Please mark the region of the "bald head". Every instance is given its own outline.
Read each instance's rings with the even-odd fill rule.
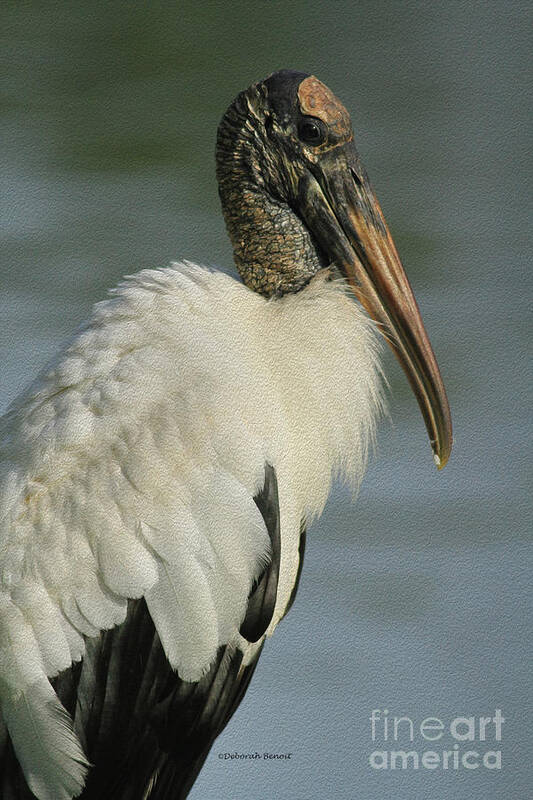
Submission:
[[[352,136],[350,116],[341,101],[332,93],[330,89],[315,77],[311,75],[302,80],[298,87],[297,95],[301,114],[313,116],[321,120],[339,140],[349,140]]]

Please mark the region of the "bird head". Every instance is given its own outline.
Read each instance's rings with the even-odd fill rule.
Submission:
[[[247,286],[269,297],[301,290],[315,273],[332,264],[343,277],[352,293],[376,322],[405,371],[416,396],[425,421],[437,466],[441,469],[449,459],[452,443],[451,417],[442,378],[415,299],[379,205],[356,150],[350,117],[344,106],[326,86],[310,74],[283,70],[250,87],[235,99],[220,122],[217,141],[217,174],[224,215],[234,250],[236,264]]]

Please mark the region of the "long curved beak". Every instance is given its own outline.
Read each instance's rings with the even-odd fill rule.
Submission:
[[[449,459],[452,446],[452,429],[450,411],[441,375],[413,293],[381,211],[353,143],[349,142],[321,155],[320,160],[300,179],[298,201],[299,210],[324,253],[339,268],[356,297],[379,326],[406,373],[417,399],[426,425],[437,466],[443,468]]]

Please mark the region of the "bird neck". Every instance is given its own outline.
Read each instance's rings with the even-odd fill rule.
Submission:
[[[228,109],[219,126],[216,151],[217,178],[224,217],[233,248],[235,263],[245,284],[255,291],[268,297],[300,291],[327,262],[319,250],[311,234],[283,196],[283,187],[279,185],[279,176],[283,175],[284,165],[276,162],[276,153],[271,148],[266,130],[260,125],[251,123],[250,116],[261,101],[257,87],[252,87],[237,97]]]
[[[230,174],[226,180],[220,182],[220,193],[226,225],[233,246],[235,263],[244,283],[253,290],[268,297],[297,292],[304,287],[315,274],[325,266],[325,262],[312,238],[310,232],[290,206],[269,196],[267,192]]]

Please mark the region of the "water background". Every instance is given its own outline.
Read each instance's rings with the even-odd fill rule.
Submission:
[[[293,610],[266,647],[251,688],[228,729],[217,741],[191,796],[195,800],[437,800],[526,798],[531,785],[531,627],[528,609],[531,581],[531,508],[525,483],[530,450],[528,301],[532,282],[528,245],[527,31],[532,19],[525,3],[499,2],[287,2],[3,2],[0,29],[3,65],[1,186],[0,407],[4,408],[122,275],[182,258],[231,267],[231,254],[219,209],[213,162],[214,137],[219,118],[236,93],[273,70],[286,67],[313,72],[338,94],[352,114],[357,142],[414,287],[448,388],[455,429],[455,448],[449,466],[439,475],[433,467],[420,415],[404,377],[391,355],[386,356],[392,422],[383,423],[376,453],[355,506],[346,491],[337,486],[320,522],[311,529],[300,591]],[[395,748],[370,739],[370,710],[387,708],[390,714],[414,719],[504,714],[501,770],[373,770],[367,761],[372,750]],[[228,761],[218,753],[292,752],[290,761]],[[447,749],[454,739],[430,743],[399,741],[404,749]],[[497,747],[493,741],[472,746],[482,752]]]

